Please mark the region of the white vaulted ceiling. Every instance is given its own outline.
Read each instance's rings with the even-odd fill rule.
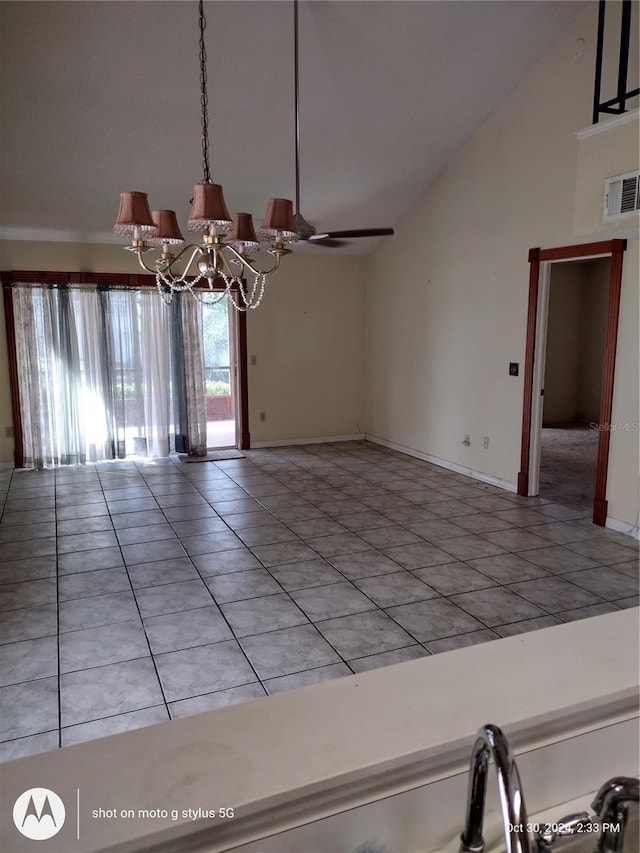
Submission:
[[[132,2],[4,2],[0,2],[1,117],[0,238],[109,242],[120,190],[146,190],[153,208],[173,207],[185,227],[193,185],[201,179],[196,0]],[[309,1],[300,3],[300,28],[302,212],[319,230],[392,226],[501,101],[549,49],[585,5],[581,2],[464,2]],[[206,2],[213,178],[223,185],[229,210],[249,210],[259,221],[269,196],[294,196],[293,7],[287,0]],[[366,251],[372,241],[355,241],[346,251]]]

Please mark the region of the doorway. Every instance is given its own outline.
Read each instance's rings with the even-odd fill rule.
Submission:
[[[610,257],[551,264],[544,364],[539,490],[540,496],[588,515],[593,507],[597,458],[601,387],[610,264]]]
[[[214,450],[238,447],[238,413],[237,334],[236,313],[227,298],[212,304],[204,303],[202,307],[203,341],[207,426],[207,450]]]
[[[560,340],[550,346],[561,354],[552,357],[551,373],[568,373],[579,386],[578,371],[600,372],[599,395],[596,381],[589,381],[590,411],[597,405],[598,417],[593,422],[591,440],[597,447],[593,483],[592,498],[585,498],[583,502],[591,505],[593,522],[604,527],[607,516],[606,490],[614,380],[623,255],[626,245],[625,240],[611,240],[546,250],[532,249],[529,254],[530,274],[524,383],[521,455],[521,467],[518,476],[518,494],[524,496],[542,495],[541,478],[548,476],[541,462],[543,454],[543,425],[546,405],[547,425],[551,429],[552,418],[558,411],[558,397],[566,402],[568,393],[552,388],[551,393],[556,395],[556,400],[547,405],[546,373],[547,341],[549,331]],[[600,332],[603,347],[592,346],[593,353],[573,358],[578,370],[569,370],[566,362],[567,338],[573,336],[576,343],[588,328],[587,320],[581,321],[581,307],[573,309],[572,331],[570,336],[567,325],[561,322],[558,335],[549,324],[551,285],[553,271],[573,262],[573,267],[554,275],[555,281],[579,281],[582,274],[575,262],[604,259],[608,269],[606,300],[601,290],[599,296],[606,305],[606,318]],[[587,397],[581,402],[576,389],[575,405],[567,417],[575,418]],[[583,482],[592,477],[586,462],[579,477]],[[605,267],[590,267],[595,280]],[[585,290],[577,283],[570,286],[579,288],[583,303]],[[553,488],[554,484],[543,480],[542,488]],[[587,368],[587,362],[593,355],[595,363]],[[567,301],[567,289],[558,298]],[[584,310],[584,318],[590,315],[590,308]],[[565,416],[572,406],[566,405]],[[594,317],[598,313],[593,305]],[[553,387],[556,378],[550,379]]]

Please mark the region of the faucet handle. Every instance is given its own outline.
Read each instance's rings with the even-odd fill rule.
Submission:
[[[560,838],[572,837],[577,834],[588,831],[585,827],[592,826],[592,816],[587,812],[571,813],[557,821],[550,822],[542,825],[535,833],[535,840],[538,850],[542,853],[551,849]]]
[[[627,830],[630,818],[630,804],[640,802],[640,787],[638,779],[631,777],[613,777],[600,788],[592,804],[594,810],[600,822],[599,826],[600,832],[597,848],[598,853],[620,853],[623,849]]]
[[[639,780],[633,777],[621,777],[614,777],[603,784],[599,790],[592,804],[592,808],[598,817],[602,820],[614,819],[621,804],[632,802],[638,802],[640,797],[640,787]]]

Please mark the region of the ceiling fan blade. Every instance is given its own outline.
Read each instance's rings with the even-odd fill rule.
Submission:
[[[331,238],[326,235],[318,235],[317,237],[309,238],[306,242],[310,242],[314,245],[330,248],[338,248],[349,245],[349,240],[340,240]]]
[[[390,228],[377,228],[372,229],[363,229],[351,230],[329,231],[307,237],[310,242],[316,242],[330,238],[339,238],[350,239],[366,237],[386,236],[390,236],[394,234],[394,229]]]

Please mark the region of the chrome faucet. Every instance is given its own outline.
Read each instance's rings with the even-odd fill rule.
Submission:
[[[506,737],[498,727],[493,725],[485,725],[479,731],[472,751],[465,825],[461,838],[460,853],[481,853],[484,849],[483,827],[489,759],[493,758],[496,768],[501,814],[506,845],[506,853],[530,853],[531,847],[527,827],[528,819],[518,770]]]
[[[601,827],[597,849],[598,853],[620,853],[623,848],[624,839],[629,819],[629,803],[639,803],[640,786],[638,779],[631,777],[614,777],[602,785],[591,806]]]

